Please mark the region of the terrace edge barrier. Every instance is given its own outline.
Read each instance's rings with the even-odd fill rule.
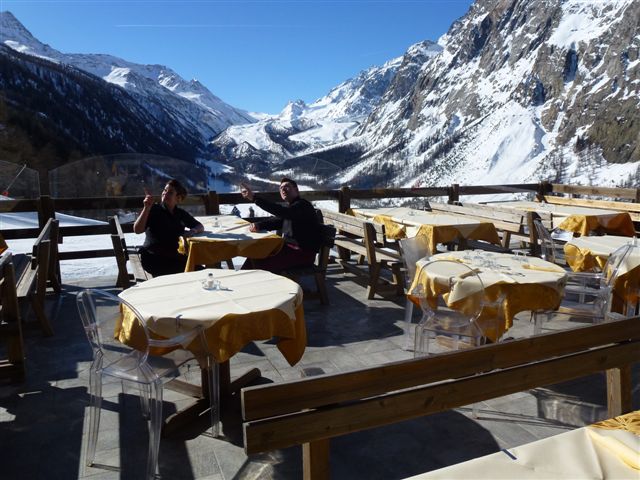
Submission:
[[[447,204],[459,201],[460,196],[484,195],[489,194],[532,193],[537,195],[539,200],[544,200],[544,194],[591,195],[609,195],[630,200],[635,203],[640,203],[640,189],[552,184],[547,181],[528,184],[485,185],[469,186],[454,184],[450,186],[432,187],[353,189],[347,186],[334,190],[304,191],[303,195],[310,201],[325,200],[334,200],[338,202],[338,211],[344,213],[350,208],[353,200],[366,200],[390,198],[414,198],[447,197]],[[39,228],[19,229],[9,229],[1,231],[5,239],[36,238],[48,219],[55,218],[55,211],[117,209],[137,209],[141,207],[144,196],[63,198],[57,198],[44,194],[37,199],[4,200],[0,202],[0,213],[37,212],[38,216]],[[219,193],[214,190],[207,193],[190,195],[186,198],[184,205],[202,205],[207,215],[220,214],[220,205],[231,205],[251,202],[243,198],[240,193]],[[65,236],[111,234],[109,224],[103,225],[61,227],[58,243],[62,243]],[[112,249],[60,252],[59,260],[66,260],[114,256]],[[266,197],[275,200],[280,200],[278,192],[259,192]],[[133,232],[131,224],[123,224],[124,233]]]

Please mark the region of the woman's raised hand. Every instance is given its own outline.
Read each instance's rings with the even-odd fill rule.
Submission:
[[[151,207],[154,203],[152,194],[148,191],[146,187],[142,187],[144,188],[145,197],[143,201],[143,206],[146,207]]]

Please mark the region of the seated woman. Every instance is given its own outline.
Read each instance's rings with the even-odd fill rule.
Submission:
[[[173,179],[168,181],[161,195],[161,204],[154,203],[152,195],[145,189],[145,197],[143,203],[143,209],[134,224],[133,230],[136,234],[145,233],[146,235],[144,243],[140,250],[142,267],[148,272],[155,277],[184,271],[186,263],[186,256],[178,253],[178,240],[180,236],[190,236],[204,231],[204,227],[190,214],[177,206],[187,197],[187,191],[179,181]]]

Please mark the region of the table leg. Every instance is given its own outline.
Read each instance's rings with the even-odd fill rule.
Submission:
[[[207,384],[209,377],[207,370],[202,368],[201,377],[201,387],[179,380],[175,380],[167,384],[166,387],[175,391],[198,398],[196,402],[188,407],[177,412],[169,416],[165,422],[162,432],[162,436],[169,437],[174,434],[187,425],[200,418],[205,414],[208,419],[210,402],[208,396],[209,390]],[[258,368],[254,368],[239,377],[232,382],[230,378],[230,369],[229,360],[219,364],[219,374],[218,379],[220,390],[220,406],[221,410],[230,404],[231,396],[236,392],[256,379],[260,377],[261,373]]]

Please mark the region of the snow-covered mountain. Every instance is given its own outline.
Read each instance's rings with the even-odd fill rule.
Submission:
[[[246,172],[275,175],[294,172],[299,177],[329,177],[334,175],[342,168],[343,160],[341,156],[350,159],[358,156],[359,151],[351,149],[347,144],[360,125],[378,105],[382,97],[392,84],[407,88],[414,83],[420,69],[428,59],[438,54],[442,49],[433,42],[425,41],[410,47],[405,55],[391,60],[379,67],[372,67],[345,81],[334,88],[325,96],[308,105],[302,100],[289,102],[279,115],[270,116],[250,125],[237,125],[228,128],[213,141],[214,152],[213,156],[217,161],[236,166],[235,170],[239,173]],[[325,158],[323,150],[331,148],[331,158]],[[346,145],[341,155],[335,154],[342,144]]]
[[[139,65],[110,55],[98,54],[68,54],[62,53],[39,41],[9,12],[0,12],[0,42],[21,53],[42,58],[58,64],[70,65],[101,78],[105,81],[123,88],[159,122],[166,121],[166,111],[170,114],[172,120],[199,133],[203,144],[231,125],[254,122],[256,120],[249,113],[231,106],[222,101],[196,80],[186,81],[170,68],[160,65]]]
[[[289,103],[279,115],[257,117],[224,105],[197,82],[186,82],[165,66],[140,66],[106,55],[66,55],[38,42],[6,11],[0,18],[0,57],[0,87],[7,93],[7,105],[26,114],[27,132],[42,131],[41,122],[53,123],[57,130],[46,139],[54,144],[59,135],[80,145],[90,144],[84,126],[92,122],[99,127],[92,144],[115,146],[105,139],[117,138],[123,151],[136,151],[140,145],[152,145],[151,153],[183,152],[199,159],[218,180],[233,181],[235,174],[264,180],[287,173],[315,185],[349,184],[354,187],[515,183],[542,180],[625,186],[640,184],[640,2],[636,0],[477,0],[466,15],[454,23],[437,44],[427,41],[411,46],[403,56],[365,71],[335,87],[326,96],[308,105],[299,100]],[[5,111],[0,97],[0,126]],[[106,103],[115,111],[100,111]]]
[[[544,179],[589,184],[637,186],[640,181],[640,3],[636,0],[480,0],[438,41],[444,51],[424,65],[412,88],[399,91],[395,85],[390,87],[381,102],[352,139],[364,152],[336,180],[341,183],[366,186],[396,185],[497,184]]]

